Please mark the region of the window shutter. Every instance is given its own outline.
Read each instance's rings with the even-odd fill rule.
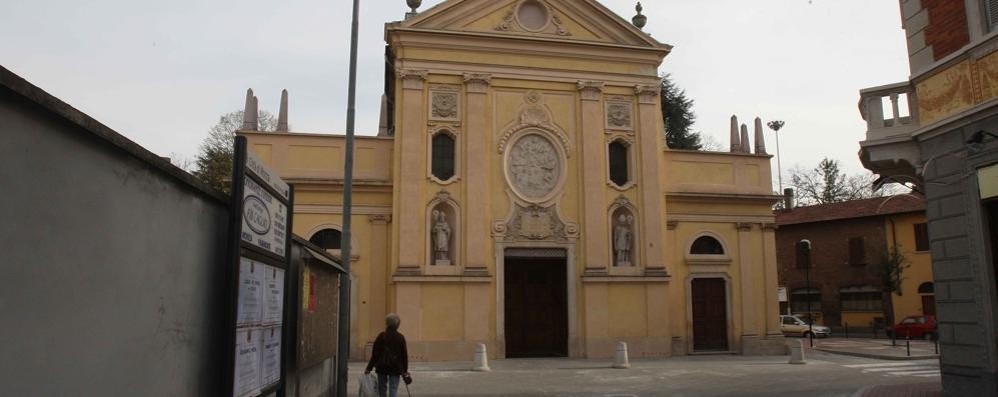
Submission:
[[[853,266],[862,266],[866,264],[864,239],[861,237],[856,237],[854,238],[850,238],[848,242],[849,248],[849,264]]]
[[[929,239],[927,225],[926,223],[919,223],[914,225],[915,242],[915,246],[916,251],[929,251],[930,249]]]
[[[986,12],[988,19],[988,24],[992,31],[998,23],[998,0],[986,0],[985,3]]]

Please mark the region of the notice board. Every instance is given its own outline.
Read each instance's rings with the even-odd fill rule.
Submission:
[[[300,304],[297,309],[299,314],[298,342],[298,368],[308,368],[318,364],[336,354],[339,307],[339,277],[346,277],[334,268],[316,261],[301,267],[299,291],[301,291]]]
[[[230,313],[226,337],[222,344],[223,354],[229,359],[223,373],[228,374],[227,389],[220,395],[236,397],[255,397],[275,392],[282,397],[286,370],[285,364],[289,343],[285,325],[289,313],[288,304],[289,278],[287,272],[290,267],[290,247],[291,211],[293,204],[293,190],[247,150],[246,137],[237,137],[235,143],[231,199],[230,246],[227,264],[230,268],[228,313]]]

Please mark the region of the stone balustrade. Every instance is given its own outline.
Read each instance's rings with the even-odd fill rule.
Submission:
[[[874,141],[901,136],[906,136],[919,127],[915,87],[908,82],[902,82],[893,84],[864,89],[860,91],[861,97],[859,104],[860,112],[868,127],[866,141]],[[900,103],[903,98],[906,102],[907,115],[902,116]],[[890,103],[889,115],[885,110],[885,97]]]

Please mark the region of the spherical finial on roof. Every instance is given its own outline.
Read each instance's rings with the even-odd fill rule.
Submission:
[[[647,16],[642,15],[643,7],[639,1],[636,6],[637,15],[632,18],[632,23],[641,30],[647,24]]]

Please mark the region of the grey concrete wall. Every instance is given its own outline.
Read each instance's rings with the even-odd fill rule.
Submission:
[[[998,144],[990,141],[984,151],[976,154],[968,153],[965,141],[974,132],[984,130],[998,133],[998,116],[930,138],[920,140],[922,159],[926,166],[923,172],[927,202],[926,213],[928,219],[941,350],[941,365],[944,389],[949,396],[989,396],[998,395],[996,383],[996,297],[992,260],[993,256],[988,237],[989,229],[983,213],[976,176],[976,168],[998,163]]]
[[[195,188],[164,168],[108,143],[78,124],[100,125],[85,116],[72,120],[51,113],[51,106],[66,106],[51,98],[44,108],[0,85],[0,260],[4,282],[0,295],[0,394],[15,396],[217,396],[221,372],[217,341],[221,327],[227,209],[220,197]]]

